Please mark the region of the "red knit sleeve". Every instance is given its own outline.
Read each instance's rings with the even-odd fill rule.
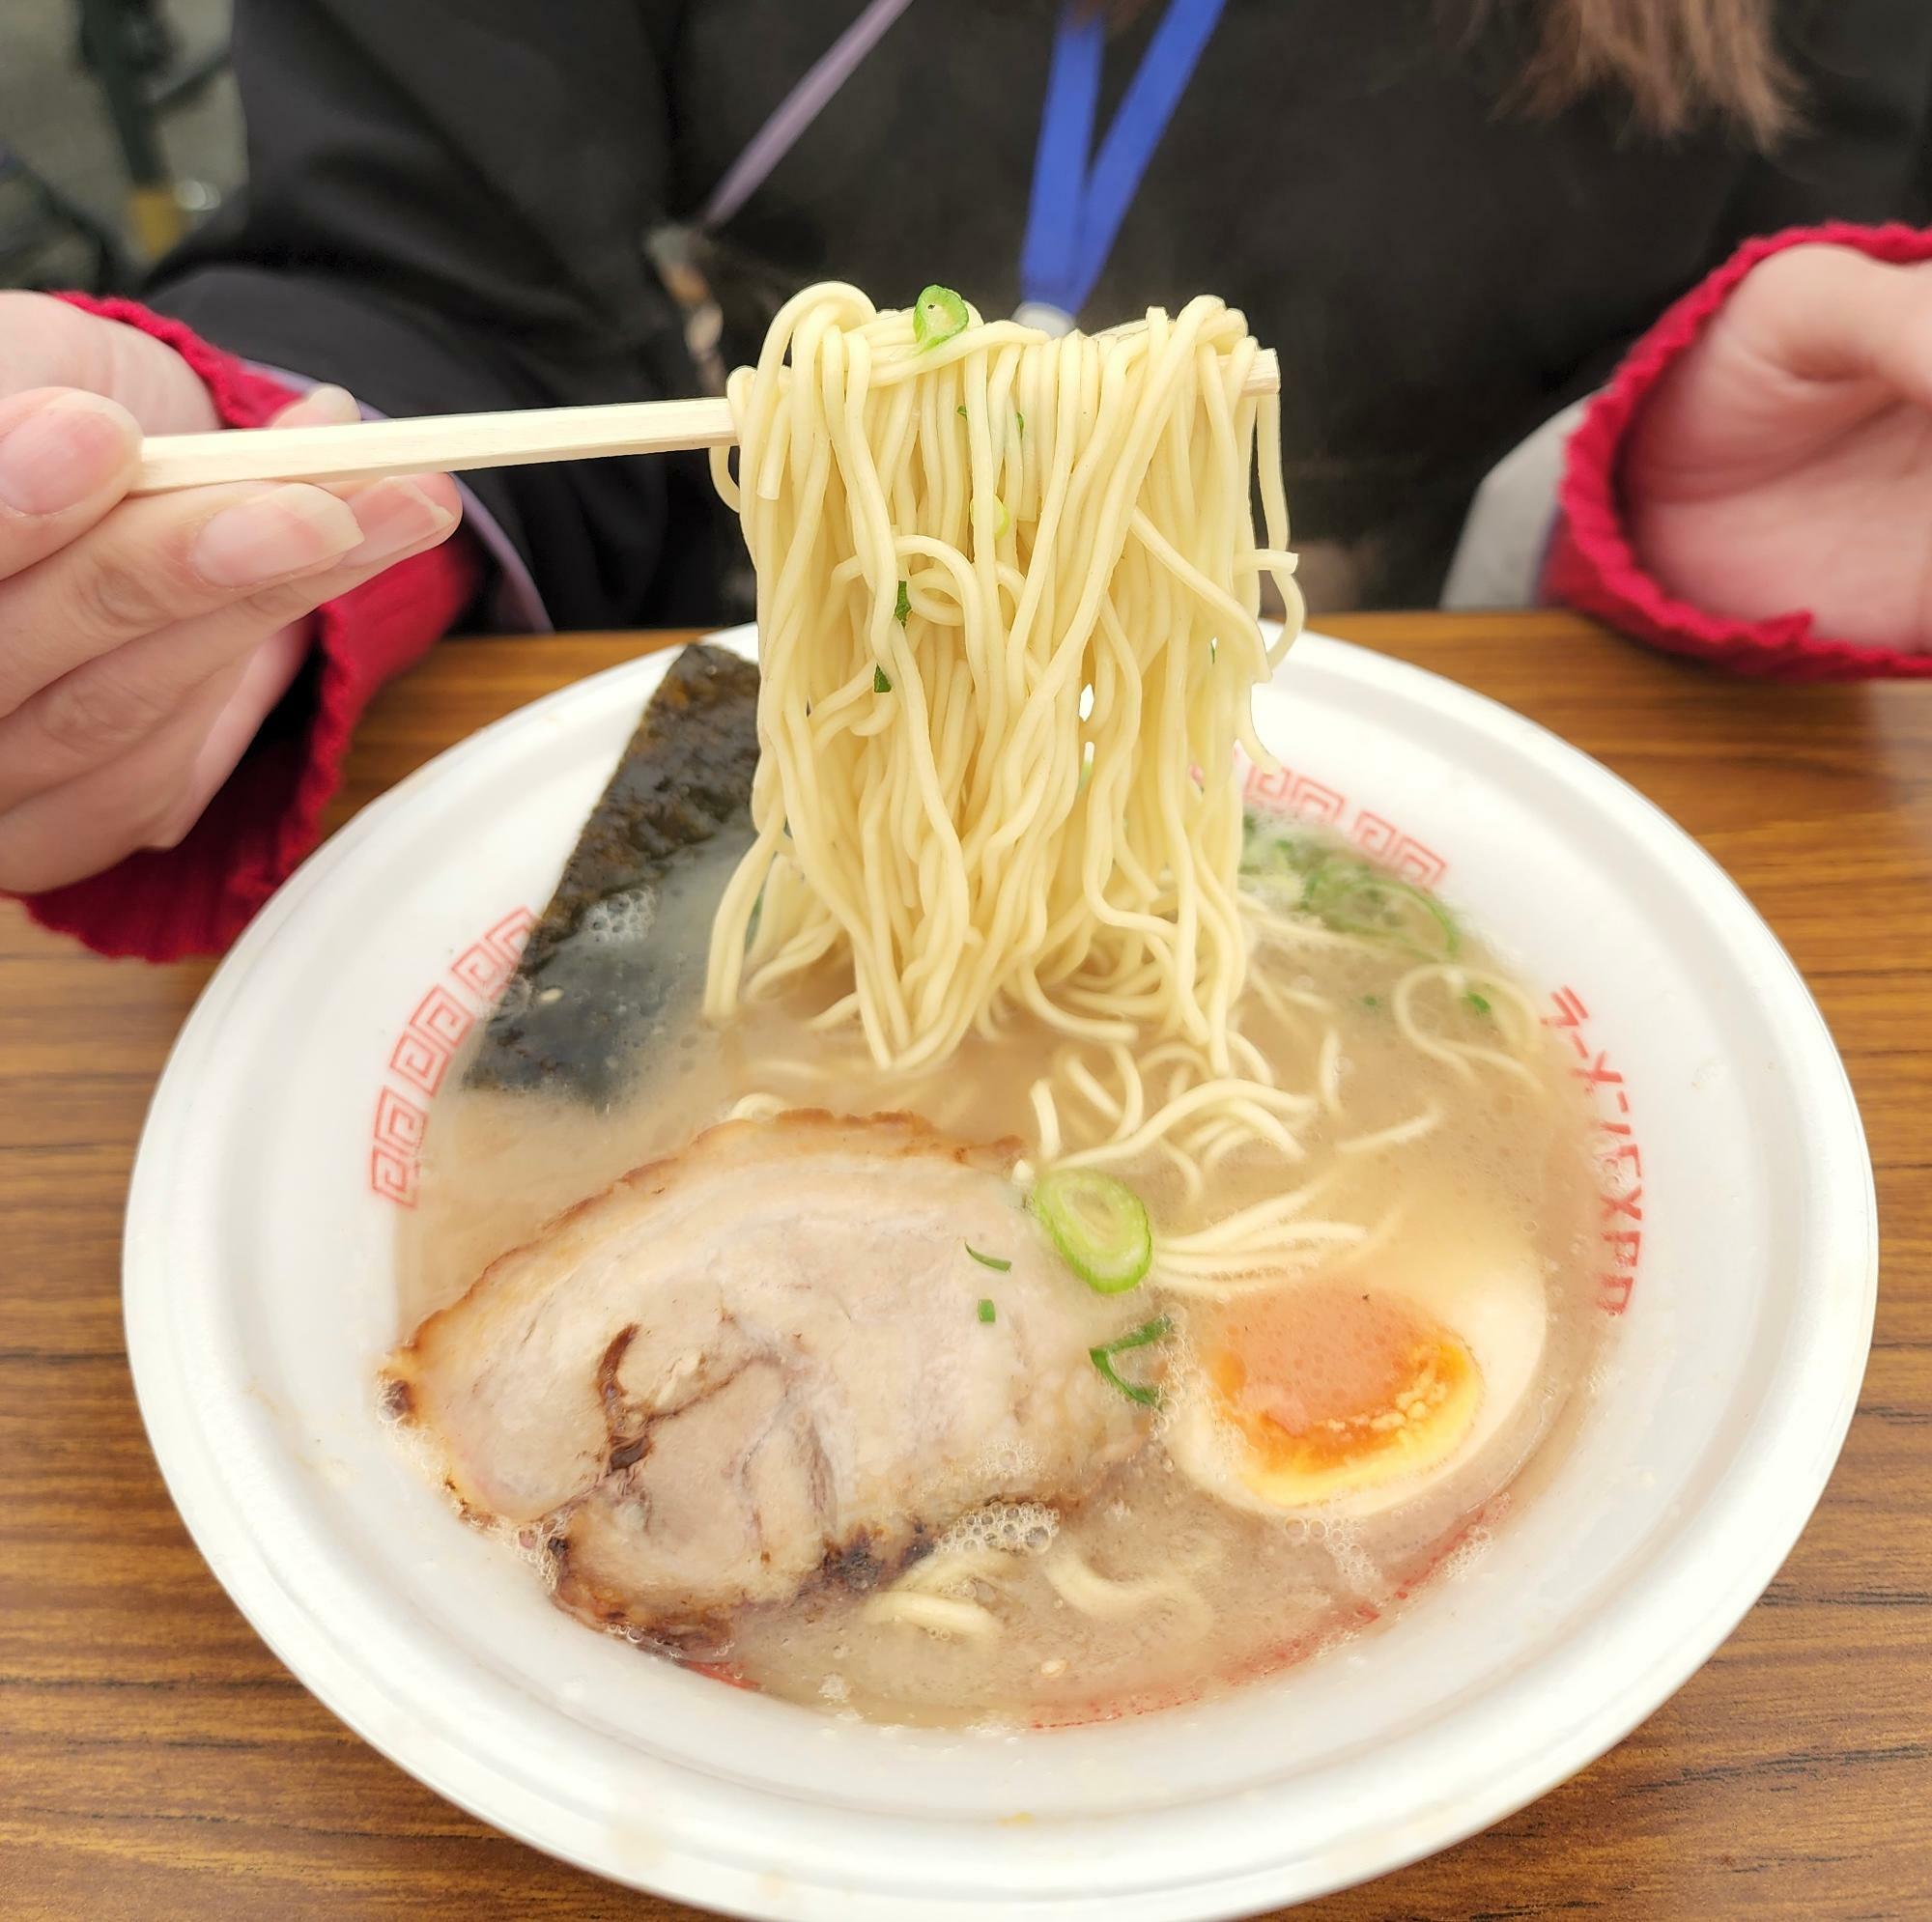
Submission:
[[[136,853],[100,875],[24,899],[29,913],[45,926],[73,935],[103,953],[164,961],[225,947],[318,840],[323,810],[337,787],[352,730],[378,688],[419,659],[460,615],[477,587],[481,568],[471,544],[459,538],[405,561],[317,610],[311,655],[299,676],[194,828],[175,849]],[[258,427],[297,396],[184,327],[132,302],[69,296],[76,306],[143,330],[177,350],[201,379],[227,426]]]
[[[1752,240],[1696,288],[1676,302],[1635,345],[1586,412],[1568,447],[1557,528],[1543,580],[1547,593],[1661,648],[1719,663],[1740,673],[1794,680],[1833,680],[1932,675],[1932,655],[1859,644],[1816,633],[1811,612],[1801,608],[1768,620],[1749,622],[1714,614],[1675,598],[1641,568],[1629,538],[1617,480],[1621,453],[1638,409],[1678,358],[1689,350],[1746,273],[1767,256],[1801,243],[1823,242],[1853,248],[1885,262],[1903,263],[1932,259],[1932,231],[1894,226],[1867,228],[1833,223]]]

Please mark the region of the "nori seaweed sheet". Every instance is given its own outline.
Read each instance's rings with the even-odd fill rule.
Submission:
[[[642,1044],[653,1026],[681,1018],[684,1000],[694,1000],[702,967],[677,966],[666,947],[688,918],[660,914],[666,897],[703,884],[715,901],[732,859],[751,843],[750,794],[756,759],[757,668],[731,653],[699,642],[683,649],[652,696],[607,789],[586,822],[558,885],[486,1028],[466,1085],[494,1090],[533,1088],[604,1107],[622,1093],[639,1065]],[[576,939],[593,909],[620,901],[625,917],[648,921],[638,939]]]

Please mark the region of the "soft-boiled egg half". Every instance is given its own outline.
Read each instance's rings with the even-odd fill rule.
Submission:
[[[1312,1511],[1359,1516],[1394,1507],[1475,1457],[1523,1405],[1542,1360],[1548,1325],[1540,1269],[1530,1250],[1515,1237],[1499,1235],[1430,1249],[1410,1245],[1349,1272],[1293,1282],[1190,1311],[1192,1365],[1179,1396],[1167,1447],[1179,1466],[1205,1490],[1232,1504],[1270,1514]]]

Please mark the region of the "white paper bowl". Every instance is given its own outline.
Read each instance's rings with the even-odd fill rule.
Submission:
[[[1630,1731],[1706,1658],[1774,1575],[1821,1492],[1855,1403],[1874,1311],[1876,1236],[1870,1169],[1851,1092],[1818,1011],[1776,941],[1721,871],[1647,801],[1559,741],[1492,703],[1407,666],[1311,635],[1257,706],[1263,732],[1294,772],[1273,785],[1276,804],[1317,813],[1444,891],[1512,954],[1590,1075],[1628,1174],[1604,1269],[1613,1300],[1637,1263],[1604,1385],[1551,1485],[1509,1520],[1468,1575],[1427,1591],[1389,1628],[1347,1650],[1205,1706],[1105,1726],[1003,1738],[854,1727],[714,1682],[591,1633],[553,1609],[528,1570],[460,1522],[376,1422],[371,1369],[393,1336],[392,1243],[429,1086],[507,969],[667,658],[625,665],[539,702],[453,749],[356,818],[270,902],[214,978],[183,1032],[151,1111],[129,1201],[125,1272],[128,1344],[144,1417],[176,1503],[215,1573],[279,1656],[328,1707],[402,1767],[496,1826],[605,1876],[743,1915],[889,1922],[924,1918],[1204,1918],[1245,1914],[1370,1878],[1468,1835],[1552,1787]]]

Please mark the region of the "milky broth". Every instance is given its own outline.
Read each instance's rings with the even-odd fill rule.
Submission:
[[[1093,1719],[1184,1700],[1279,1667],[1386,1619],[1424,1577],[1463,1566],[1508,1509],[1518,1471],[1557,1434],[1588,1373],[1605,1322],[1593,1293],[1599,1197],[1584,1108],[1573,1075],[1540,1029],[1523,1043],[1526,1079],[1430,1058],[1404,1039],[1394,1013],[1395,987],[1418,961],[1404,944],[1317,939],[1304,946],[1258,948],[1254,967],[1277,987],[1328,1003],[1321,1018],[1282,1019],[1244,997],[1241,1024],[1289,1089],[1317,1087],[1321,1031],[1333,1025],[1341,1113],[1295,1121],[1305,1162],[1240,1154],[1221,1163],[1193,1206],[1172,1163],[1156,1153],[1110,1169],[1143,1196],[1158,1234],[1179,1232],[1321,1176],[1320,1215],[1374,1227],[1364,1252],[1339,1247],[1319,1278],[1372,1286],[1378,1269],[1479,1247],[1520,1246],[1543,1280],[1548,1330],[1530,1389],[1472,1459],[1376,1514],[1284,1517],[1231,1506],[1182,1472],[1162,1437],[1171,1407],[1151,1417],[1150,1441],[1083,1503],[1006,1531],[1021,1547],[949,1592],[981,1605],[995,1630],[952,1638],[878,1615],[875,1597],[817,1584],[788,1605],[742,1611],[719,1669],[729,1679],[829,1711],[917,1723],[1044,1724]],[[803,1017],[837,996],[838,985],[807,981],[795,1002],[756,1007],[726,1031],[691,1024],[641,1037],[634,1091],[607,1112],[539,1094],[469,1089],[456,1072],[436,1103],[424,1145],[418,1207],[402,1217],[398,1335],[463,1293],[489,1260],[638,1164],[670,1153],[750,1095],[853,1114],[912,1111],[962,1141],[1037,1140],[1028,1088],[1063,1038],[1024,1020],[994,1040],[974,1038],[938,1073],[888,1081],[858,1058],[851,1033],[815,1033]],[[1432,1032],[1482,1046],[1497,1038],[1500,965],[1465,933],[1456,958],[1471,985],[1431,1003]],[[1195,1379],[1206,1306],[1161,1288],[1158,1265],[1139,1292],[1173,1327],[1155,1364],[1171,1382]],[[1428,1138],[1367,1153],[1337,1150],[1435,1108],[1446,1118]],[[1001,1276],[988,1272],[983,1290],[997,1305]],[[1070,1134],[1084,1111],[1062,1102]]]

